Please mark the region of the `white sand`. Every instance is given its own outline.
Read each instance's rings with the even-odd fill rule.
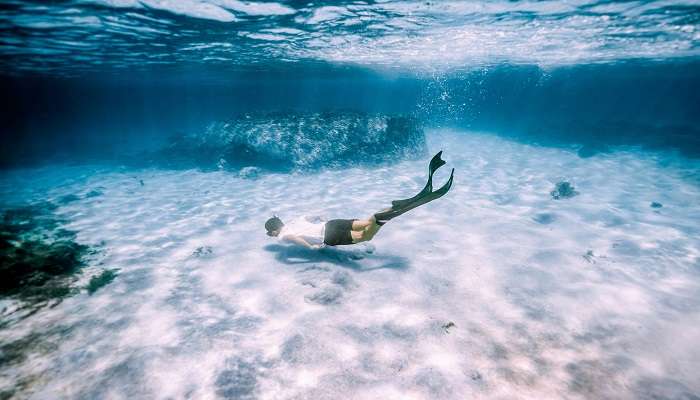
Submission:
[[[456,168],[455,183],[448,196],[388,223],[371,244],[375,247],[357,246],[319,252],[283,246],[264,234],[263,223],[274,211],[284,219],[304,214],[338,218],[364,217],[388,205],[391,199],[410,197],[424,185],[428,159],[375,169],[355,168],[309,174],[265,175],[256,180],[241,179],[232,173],[60,167],[4,172],[0,177],[0,193],[5,203],[55,199],[68,194],[83,194],[98,188],[105,194],[64,205],[57,210],[84,244],[102,245],[102,253],[87,272],[106,267],[120,269],[117,279],[91,296],[84,292],[0,332],[3,344],[35,331],[43,340],[20,365],[0,367],[0,388],[12,387],[20,376],[29,382],[18,392],[31,399],[100,398],[369,399],[560,398],[691,398],[700,395],[700,189],[697,162],[631,149],[580,160],[573,151],[523,145],[487,135],[432,132],[428,137],[431,152],[443,149],[448,164],[436,175],[436,187]],[[571,199],[552,200],[548,192],[562,179],[570,181],[581,194]],[[202,246],[211,246],[211,254],[193,255]],[[659,210],[649,207],[652,200],[664,204]]]

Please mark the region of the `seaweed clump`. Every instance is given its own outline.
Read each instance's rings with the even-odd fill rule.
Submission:
[[[557,200],[562,199],[571,198],[579,194],[575,189],[570,183],[566,181],[559,182],[555,184],[555,189],[549,192],[553,199]]]
[[[101,288],[112,282],[116,278],[117,274],[114,270],[107,269],[103,271],[98,275],[92,277],[89,282],[86,288],[89,294],[91,295]]]
[[[60,299],[73,293],[71,284],[77,279],[75,275],[85,264],[84,258],[90,251],[88,246],[77,243],[75,232],[61,228],[61,221],[51,213],[57,207],[50,203],[45,202],[19,208],[6,210],[0,220],[0,297],[15,297],[36,304]]]

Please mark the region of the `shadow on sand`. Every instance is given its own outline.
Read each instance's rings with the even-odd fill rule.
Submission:
[[[361,250],[342,250],[328,247],[318,250],[313,250],[294,245],[284,245],[275,244],[264,246],[265,250],[275,253],[275,258],[279,261],[290,265],[310,263],[328,263],[355,270],[360,272],[386,268],[400,270],[407,270],[410,266],[409,260],[404,257],[393,255],[384,255],[370,254]]]

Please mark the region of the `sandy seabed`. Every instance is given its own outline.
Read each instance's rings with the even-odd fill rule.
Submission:
[[[431,153],[443,148],[448,164],[435,175],[437,187],[455,167],[455,182],[448,196],[387,223],[371,244],[314,251],[286,245],[266,236],[262,224],[274,212],[283,219],[304,215],[338,218],[366,217],[398,198],[410,197],[424,186],[428,158],[376,168],[353,168],[294,174],[264,174],[253,180],[230,172],[139,170],[109,167],[61,166],[3,172],[0,176],[0,195],[4,204],[23,204],[75,194],[81,199],[58,207],[56,214],[68,221],[67,228],[78,232],[78,241],[102,249],[94,262],[119,271],[115,281],[91,295],[85,291],[0,330],[4,344],[33,335],[35,343],[21,362],[0,365],[0,389],[14,389],[18,398],[45,399],[208,399],[480,399],[697,399],[700,389],[700,164],[671,155],[624,148],[582,160],[571,150],[525,145],[485,134],[433,131],[427,136]],[[549,193],[562,179],[572,183],[580,195],[554,201]]]

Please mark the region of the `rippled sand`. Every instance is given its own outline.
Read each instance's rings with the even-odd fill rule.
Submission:
[[[700,279],[700,192],[697,163],[631,149],[580,159],[574,151],[523,145],[487,135],[432,132],[428,139],[431,152],[443,149],[448,165],[440,170],[435,182],[441,184],[455,166],[455,184],[448,196],[388,223],[369,246],[355,246],[317,252],[283,245],[265,235],[262,223],[274,212],[284,219],[304,214],[336,218],[364,217],[388,205],[390,200],[412,196],[425,183],[427,159],[374,169],[354,168],[310,174],[275,174],[247,180],[226,172],[133,170],[98,167],[60,167],[4,172],[0,178],[3,204],[51,199],[98,190],[101,194],[60,206],[56,213],[70,221],[67,227],[78,232],[78,241],[102,248],[95,262],[120,271],[115,281],[89,297],[86,291],[0,331],[4,344],[34,333],[27,359],[17,364],[0,365],[0,388],[15,388],[21,398],[231,398],[235,399],[462,398],[694,398],[700,395]],[[570,199],[554,200],[548,194],[560,180],[569,180],[581,194]]]

